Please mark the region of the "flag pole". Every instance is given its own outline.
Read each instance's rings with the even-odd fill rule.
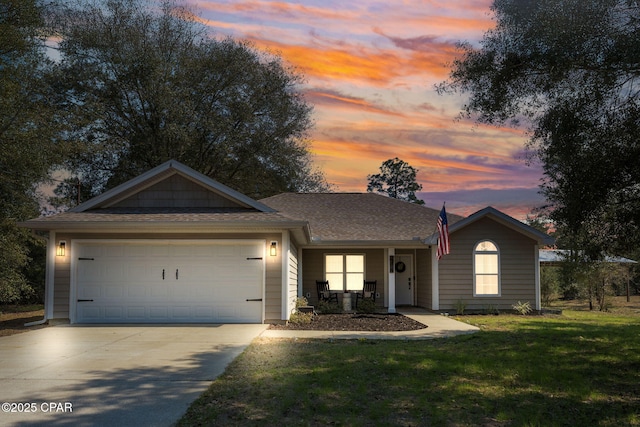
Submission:
[[[433,229],[432,235],[437,233],[438,232],[438,228],[437,221],[434,227],[434,231]],[[443,208],[445,208],[446,202],[445,200],[443,203]]]

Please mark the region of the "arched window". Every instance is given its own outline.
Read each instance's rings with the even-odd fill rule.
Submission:
[[[474,256],[474,296],[500,296],[500,257],[499,250],[496,244],[488,240],[484,240],[477,243],[474,249],[473,258]]]

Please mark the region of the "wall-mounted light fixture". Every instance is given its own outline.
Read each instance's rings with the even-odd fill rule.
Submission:
[[[59,241],[59,242],[56,248],[56,255],[59,256],[65,256],[66,254],[66,241]]]
[[[277,242],[275,241],[271,241],[270,246],[270,251],[269,249],[270,256],[276,256],[277,254]]]

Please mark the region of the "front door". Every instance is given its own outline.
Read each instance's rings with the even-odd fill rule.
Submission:
[[[414,286],[413,263],[413,255],[400,255],[396,254],[395,259],[396,285],[396,305],[413,305]]]

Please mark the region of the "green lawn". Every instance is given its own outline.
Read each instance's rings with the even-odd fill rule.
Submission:
[[[458,319],[481,326],[481,332],[471,335],[426,341],[256,340],[192,406],[179,425],[309,425],[369,426],[382,425],[415,426],[618,426],[640,425],[640,314],[619,314],[566,311],[560,316],[466,316]]]

